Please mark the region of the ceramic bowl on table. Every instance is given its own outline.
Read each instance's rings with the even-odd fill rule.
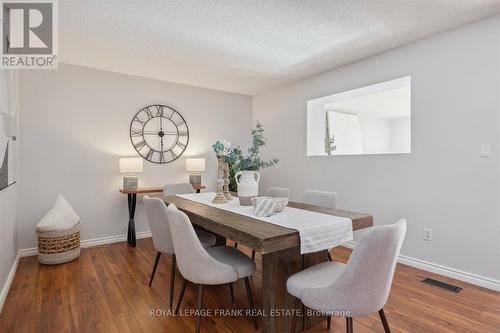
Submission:
[[[269,199],[271,199],[275,204],[275,208],[274,212],[280,212],[284,210],[287,207],[288,203],[288,198],[282,197],[268,197],[262,196],[264,197],[255,197],[251,199],[254,210],[256,208],[257,204],[260,200]]]

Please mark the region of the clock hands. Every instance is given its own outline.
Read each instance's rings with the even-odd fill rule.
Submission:
[[[142,131],[142,134],[145,135],[158,135],[159,132],[155,131]]]
[[[157,136],[172,135],[177,135],[180,133],[176,131],[174,132],[164,132],[160,130],[160,132],[152,131],[143,131],[142,134],[145,135],[153,135]]]

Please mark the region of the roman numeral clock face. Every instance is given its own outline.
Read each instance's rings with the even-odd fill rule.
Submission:
[[[184,119],[177,111],[170,107],[163,105],[150,105],[140,110],[134,117],[130,126],[130,137],[132,144],[137,152],[145,159],[153,163],[162,164],[172,162],[182,155],[188,145],[189,139],[189,132],[187,124]]]

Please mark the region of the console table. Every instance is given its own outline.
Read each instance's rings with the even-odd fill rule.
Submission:
[[[127,241],[130,246],[135,247],[136,245],[136,241],[135,222],[134,220],[136,205],[137,194],[159,193],[163,192],[163,187],[154,187],[150,188],[123,189],[118,190],[120,193],[127,194],[128,204],[129,217],[127,237]],[[194,185],[193,188],[198,194],[203,189],[207,188],[202,185]]]

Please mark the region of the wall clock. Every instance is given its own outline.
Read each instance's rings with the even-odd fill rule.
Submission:
[[[136,151],[145,159],[153,163],[162,164],[172,162],[182,155],[188,145],[189,139],[189,130],[185,119],[174,109],[168,106],[162,105],[149,105],[138,111],[135,115],[130,125],[130,140]]]

